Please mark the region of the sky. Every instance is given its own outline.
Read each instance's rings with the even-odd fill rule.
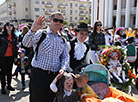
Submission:
[[[0,0],[0,4],[1,4],[6,0]]]

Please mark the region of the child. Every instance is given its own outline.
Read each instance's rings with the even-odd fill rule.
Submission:
[[[122,69],[122,66],[119,60],[119,56],[117,52],[112,52],[111,55],[111,57],[108,63],[109,72],[111,72],[115,78],[118,78],[116,79],[120,82],[118,83],[123,83],[124,80],[125,83],[125,73]],[[120,77],[119,78],[121,71],[122,73],[122,77],[123,81],[122,81]]]
[[[31,72],[28,66],[28,57],[25,56],[26,51],[24,50],[26,49],[21,48],[18,50],[19,56],[19,57],[15,63],[17,65],[18,71],[19,71],[21,75],[22,84],[22,88],[24,91],[25,87],[25,73],[28,73],[30,75]]]
[[[57,94],[56,95],[56,96],[53,102],[78,102],[78,98],[79,100],[78,96],[78,92],[74,89],[73,88],[74,81],[72,76],[71,73],[64,73],[64,76],[63,77],[62,76],[62,74],[58,74],[57,76],[50,85],[50,89]],[[57,86],[57,82],[60,78],[61,80],[60,81],[59,83],[59,87]],[[62,77],[62,78],[62,79],[61,78]]]
[[[134,63],[137,57],[137,52],[136,54],[137,51],[135,46],[134,45],[134,37],[131,37],[127,39],[128,43],[127,48],[126,46],[127,50],[127,60],[130,64],[130,65],[132,68],[133,70],[134,64]]]
[[[98,97],[91,87],[87,84],[88,82],[88,75],[86,73],[82,73],[82,74],[76,76],[75,80],[78,88],[80,88],[80,93],[79,91],[80,96],[81,100],[80,98],[81,102],[85,101],[84,100],[84,97],[88,97],[86,96],[91,97],[93,97],[98,98]]]

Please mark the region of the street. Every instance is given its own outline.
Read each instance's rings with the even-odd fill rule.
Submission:
[[[10,91],[6,89],[7,94],[6,95],[2,95],[1,92],[1,88],[0,91],[0,102],[29,102],[29,86],[28,88],[29,84],[29,79],[27,74],[26,77],[26,82],[25,80],[26,85],[26,89],[24,90],[22,90],[22,87],[20,73],[18,76],[18,78],[17,78],[14,76],[12,80],[12,85],[15,89],[15,91],[12,91],[8,92]],[[15,67],[14,65],[13,71],[14,73]]]
[[[2,95],[1,92],[1,88],[0,91],[0,102],[29,102],[29,86],[28,88],[29,84],[29,79],[27,74],[26,77],[26,89],[24,90],[22,90],[21,78],[19,74],[17,80],[15,76],[14,78],[13,76],[12,85],[15,89],[15,91],[11,91],[9,94],[9,90],[6,89],[7,94],[6,95]],[[133,94],[132,92],[133,96],[133,97],[138,98],[138,92],[135,87],[133,88],[132,89]],[[13,70],[14,72],[15,67],[15,65]]]

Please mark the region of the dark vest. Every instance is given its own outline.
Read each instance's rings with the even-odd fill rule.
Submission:
[[[79,60],[78,61],[75,57],[74,59],[75,47],[75,43],[79,42],[76,40],[78,39],[75,39],[71,41],[70,42],[71,49],[69,53],[70,55],[70,67],[74,70],[77,66],[82,65],[85,58],[89,49],[89,48],[88,44],[84,42],[85,46],[86,44],[86,48],[87,48],[85,53],[84,54],[83,58],[82,58]]]

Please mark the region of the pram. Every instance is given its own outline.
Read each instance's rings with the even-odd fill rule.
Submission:
[[[85,102],[103,102],[101,101],[106,102],[113,102],[111,101],[103,101],[105,97],[106,98],[109,99],[107,98],[112,97],[114,99],[116,99],[117,98],[126,102],[137,102],[138,100],[126,94],[125,93],[113,88],[114,87],[110,87],[108,86],[109,84],[108,70],[107,69],[104,65],[100,64],[91,64],[83,68],[83,70],[79,73],[83,73],[84,72],[88,74],[89,79],[88,83],[99,97],[99,99],[97,99],[93,97],[85,97]],[[118,100],[117,102],[119,102]]]

